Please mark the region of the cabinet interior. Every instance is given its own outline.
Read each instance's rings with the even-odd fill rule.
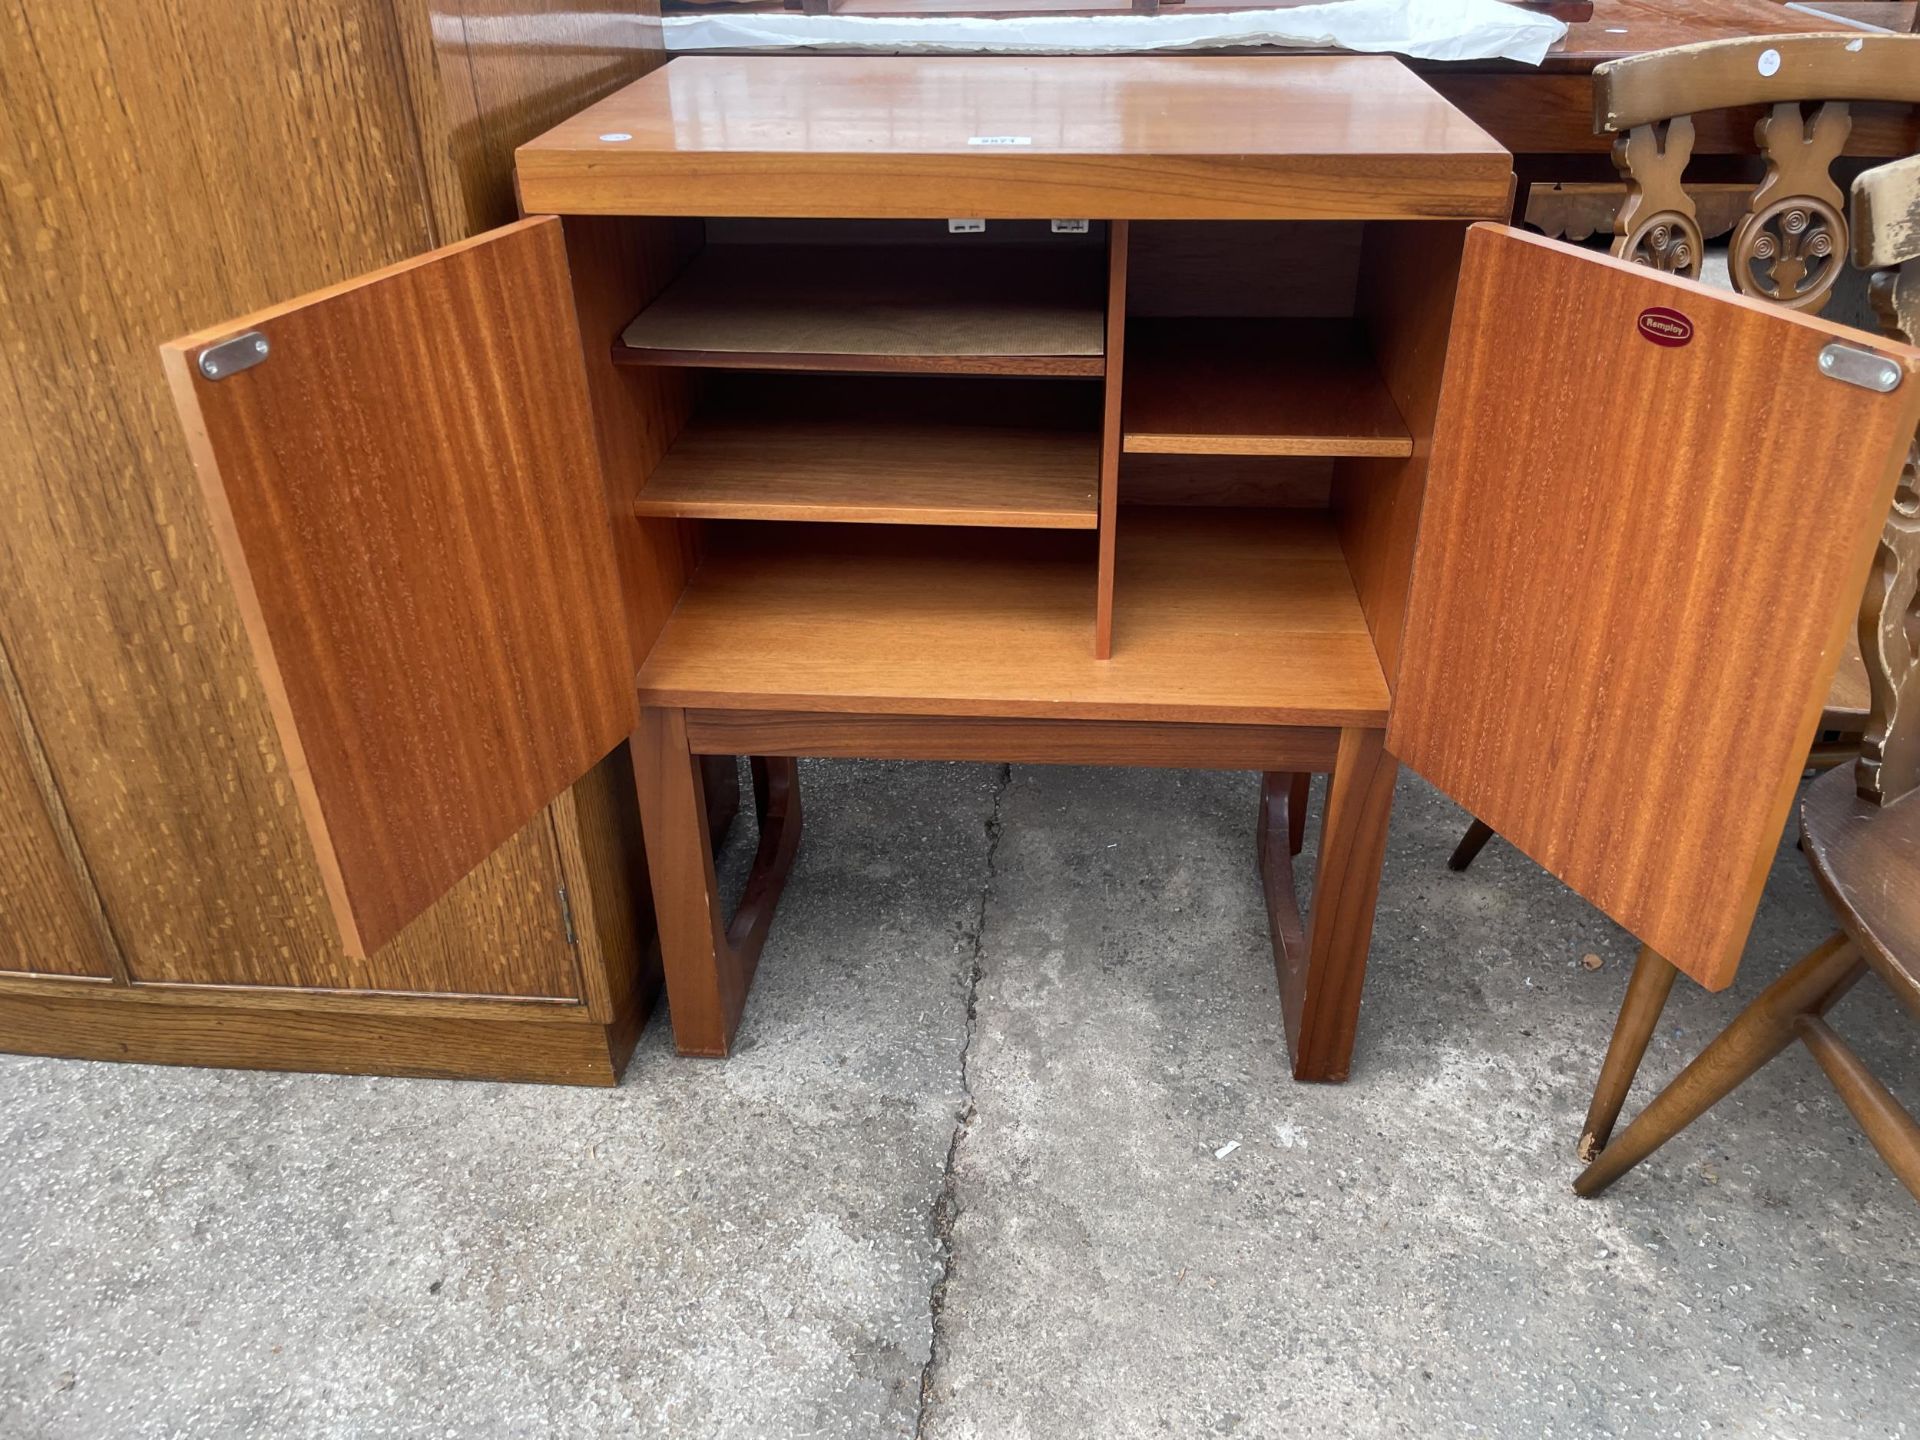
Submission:
[[[990,222],[982,233],[952,233],[945,221],[568,219],[566,224],[586,351],[625,564],[643,684],[654,700],[826,708],[936,696],[991,712],[1120,713],[1304,724],[1381,724],[1386,712],[1461,235],[1458,222]]]

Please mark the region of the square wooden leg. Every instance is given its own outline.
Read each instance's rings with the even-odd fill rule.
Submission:
[[[796,763],[790,758],[753,759],[754,787],[760,822],[760,843],[743,898],[730,926],[723,918],[714,861],[703,762],[689,747],[683,710],[644,706],[632,749],[665,982],[677,1050],[687,1055],[724,1056],[729,1052],[772,916],[799,844],[800,814]]]
[[[1291,814],[1295,788],[1289,775],[1269,775],[1264,786],[1259,855],[1294,1078],[1309,1081],[1341,1081],[1348,1074],[1374,917],[1397,765],[1385,752],[1380,730],[1343,729],[1328,787],[1311,916],[1303,926],[1293,882],[1289,837],[1298,820]]]

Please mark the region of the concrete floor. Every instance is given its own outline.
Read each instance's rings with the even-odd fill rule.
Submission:
[[[1207,1435],[1896,1436],[1920,1429],[1920,1213],[1854,1131],[1807,1056],[1789,1054],[1597,1203],[1571,1196],[1572,1143],[1632,954],[1627,938],[1498,842],[1465,878],[1443,869],[1462,816],[1414,779],[1401,784],[1353,1081],[1337,1088],[1290,1082],[1252,857],[1253,777],[971,766],[811,765],[806,842],[731,1061],[680,1061],[654,1023],[621,1088],[610,1092],[0,1061],[0,1436],[742,1436],[1114,1437]],[[1802,861],[1784,845],[1739,986],[1716,997],[1682,983],[1647,1064],[1663,1079],[1827,924]],[[1920,1057],[1892,1001],[1869,983],[1836,1012],[1837,1023],[1896,1089],[1915,1095]]]

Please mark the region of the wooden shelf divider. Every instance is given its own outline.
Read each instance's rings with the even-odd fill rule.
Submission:
[[[1201,455],[1402,457],[1412,454],[1411,434],[1378,372],[1360,326],[1350,321],[1270,319],[1133,320],[1127,335],[1128,369],[1123,420],[1124,450],[1130,453]]]
[[[615,363],[704,368],[952,375],[1098,377],[1105,372],[1101,278],[1097,254],[1085,245],[1030,244],[941,246],[731,244],[711,246],[695,257],[684,273],[630,323],[613,349]]]

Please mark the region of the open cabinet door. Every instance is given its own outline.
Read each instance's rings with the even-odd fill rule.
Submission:
[[[532,219],[164,346],[163,358],[344,943],[357,956],[379,948],[628,735],[637,718],[632,669],[560,223],[552,217]]]
[[[1392,752],[1684,972],[1713,989],[1731,980],[1760,896],[1920,410],[1920,352],[1872,342],[1862,333],[1498,226],[1476,226],[1466,242],[1387,740]]]

